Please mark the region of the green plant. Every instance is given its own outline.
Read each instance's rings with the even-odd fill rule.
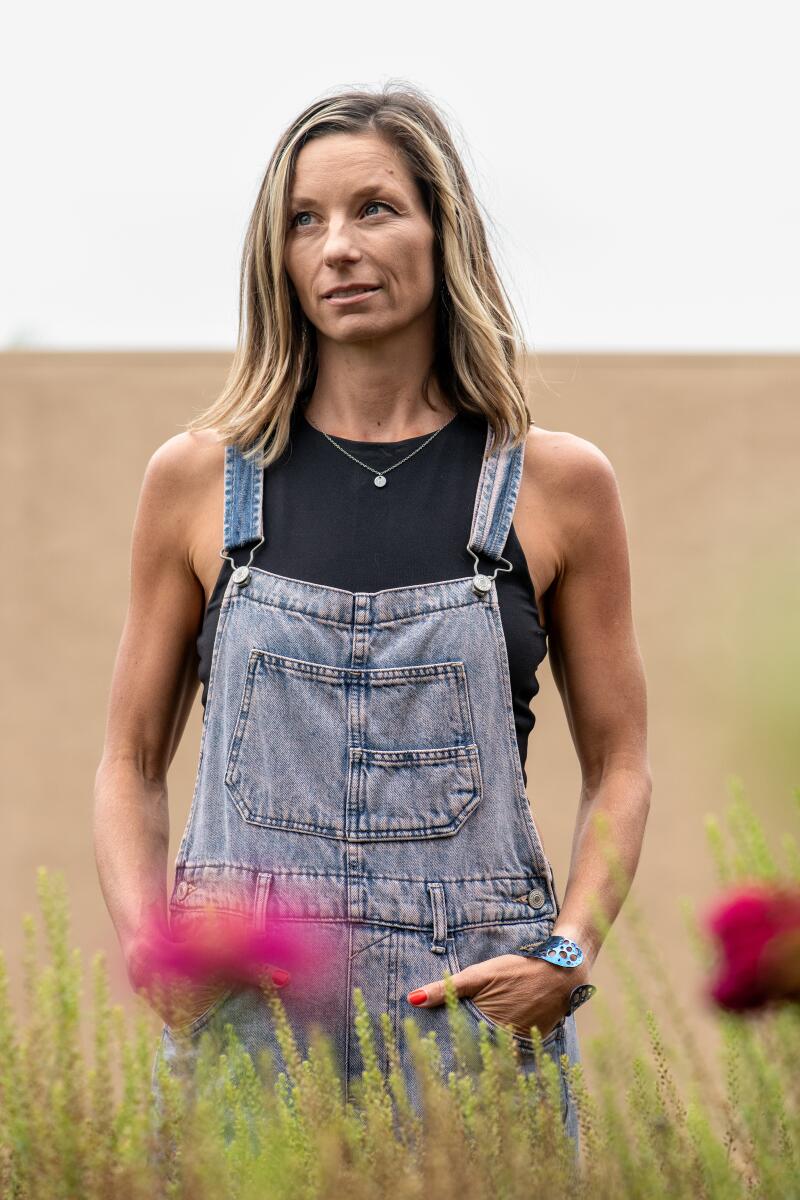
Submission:
[[[286,1069],[278,1072],[266,1051],[254,1064],[228,1024],[221,1052],[203,1035],[189,1087],[160,1063],[161,1105],[154,1105],[151,1091],[155,1014],[144,1005],[129,1023],[121,1006],[111,1006],[103,956],[92,960],[91,1061],[80,1050],[81,961],[68,947],[67,902],[63,880],[40,867],[37,884],[48,961],[40,966],[33,917],[24,916],[24,1022],[17,1024],[10,1001],[6,963],[0,953],[0,1193],[10,1200],[68,1197],[261,1199],[282,1196],[368,1198],[390,1193],[400,1200],[526,1199],[532,1191],[551,1197],[735,1198],[800,1196],[800,1006],[788,1006],[745,1018],[722,1012],[714,1019],[720,1047],[715,1070],[709,1069],[691,1012],[646,934],[647,924],[632,893],[603,946],[620,977],[624,1019],[596,994],[607,1028],[582,1048],[585,1063],[560,1062],[580,1118],[580,1156],[577,1162],[561,1125],[559,1067],[544,1053],[533,1075],[518,1071],[512,1037],[501,1030],[494,1041],[483,1026],[476,1041],[448,979],[446,1004],[459,1069],[443,1078],[435,1038],[420,1035],[413,1014],[404,1023],[424,1101],[424,1118],[409,1103],[388,1013],[379,1018],[389,1066],[382,1072],[363,996],[354,989],[355,1031],[366,1068],[346,1104],[329,1042],[319,1033],[303,1059],[278,994],[266,991]],[[757,876],[800,881],[800,855],[794,834],[782,838],[783,868],[737,783],[728,821],[731,849],[719,821],[708,819],[707,834],[720,882]],[[687,932],[704,965],[711,955],[694,915],[686,910]],[[631,970],[631,952],[648,967],[643,976]]]

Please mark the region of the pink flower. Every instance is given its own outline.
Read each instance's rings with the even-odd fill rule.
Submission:
[[[800,887],[758,882],[737,885],[716,901],[705,915],[705,925],[718,941],[721,953],[717,976],[709,985],[708,997],[722,1007],[733,1010],[756,1008],[771,1002],[800,999]]]
[[[157,979],[167,985],[184,982],[231,984],[259,984],[270,977],[278,987],[286,984],[295,970],[311,962],[315,958],[304,922],[280,922],[257,928],[244,914],[238,915],[209,906],[197,906],[188,913],[183,911],[168,924],[157,909],[150,910],[138,931],[135,973],[135,985],[149,990]]]

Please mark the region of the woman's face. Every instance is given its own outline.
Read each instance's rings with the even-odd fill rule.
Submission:
[[[316,328],[320,337],[343,343],[386,337],[422,320],[433,330],[436,294],[434,255],[434,232],[417,187],[399,152],[379,134],[335,133],[309,141],[299,153],[292,182],[284,263],[306,317]],[[353,301],[326,298],[333,289],[346,288],[354,284],[365,284],[375,289]]]

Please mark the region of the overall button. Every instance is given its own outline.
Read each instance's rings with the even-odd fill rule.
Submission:
[[[530,906],[536,909],[540,909],[546,903],[546,896],[542,889],[537,887],[533,889],[528,893],[527,900]]]
[[[181,900],[185,898],[189,890],[189,884],[184,880],[178,883],[175,894],[177,900]]]
[[[486,575],[480,574],[476,574],[473,579],[473,590],[479,594],[484,595],[490,591],[492,584],[492,579]]]
[[[247,583],[250,577],[250,569],[246,566],[243,565],[238,567],[233,571],[232,576],[233,582],[241,586]]]

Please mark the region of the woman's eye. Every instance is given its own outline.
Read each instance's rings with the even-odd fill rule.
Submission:
[[[307,210],[300,210],[292,215],[289,223],[291,227],[307,227],[307,222],[300,221],[299,218],[313,215]],[[382,207],[392,212],[396,211],[387,202],[377,201],[371,201],[364,205],[364,211],[374,207]]]

